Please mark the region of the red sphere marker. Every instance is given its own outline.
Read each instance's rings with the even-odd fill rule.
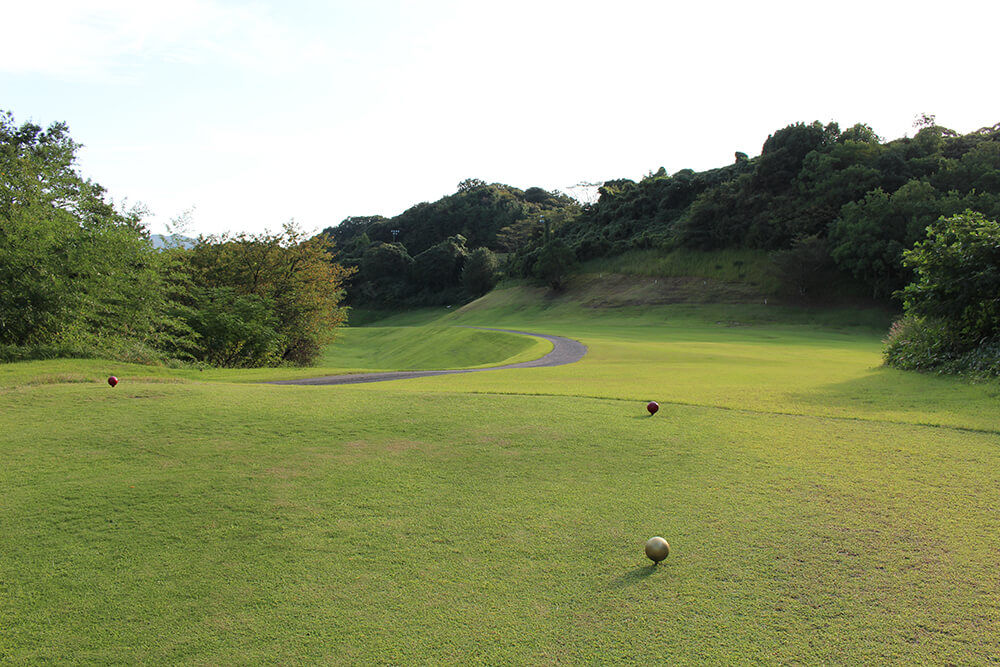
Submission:
[[[658,411],[659,407],[658,402],[652,401],[648,403],[646,407],[650,414],[650,416],[654,415]]]
[[[111,387],[115,387],[116,386],[118,382],[118,378],[114,376],[110,376],[107,381],[108,383]]]

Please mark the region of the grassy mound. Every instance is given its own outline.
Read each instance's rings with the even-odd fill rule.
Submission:
[[[429,326],[420,328],[379,326],[344,330],[339,340],[325,350],[320,363],[325,367],[376,370],[448,369],[480,367],[525,361],[543,356],[553,347],[547,341],[508,333],[455,327]]]

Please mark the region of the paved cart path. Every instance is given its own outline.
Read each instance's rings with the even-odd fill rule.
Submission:
[[[502,370],[508,369],[558,366],[577,362],[587,353],[587,347],[578,341],[557,336],[504,329],[497,329],[482,327],[476,328],[542,338],[553,343],[553,350],[540,358],[530,361],[493,367],[466,369],[402,371],[352,374],[270,382],[269,384],[304,385],[333,385],[376,382],[442,375]]]

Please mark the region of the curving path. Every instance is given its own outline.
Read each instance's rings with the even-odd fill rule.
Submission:
[[[401,371],[352,374],[270,382],[267,384],[298,385],[333,385],[378,382],[411,378],[453,374],[491,371],[507,369],[558,366],[577,362],[587,353],[587,347],[578,341],[557,336],[504,329],[476,327],[476,328],[536,337],[550,341],[553,345],[552,351],[540,358],[525,362],[492,367],[468,369]]]

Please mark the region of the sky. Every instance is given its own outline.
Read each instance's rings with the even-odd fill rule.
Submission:
[[[130,0],[35,0],[3,6],[6,31],[0,43],[0,108],[42,126],[63,120],[80,144],[78,171],[104,186],[117,204],[145,206],[150,231],[181,230],[189,235],[273,231],[292,218],[306,231],[319,231],[353,215],[396,215],[418,202],[438,200],[467,178],[581,194],[573,185],[619,178],[639,179],[652,170],[710,169],[731,163],[736,150],[757,156],[767,135],[793,122],[867,123],[884,139],[912,136],[915,116],[934,113],[939,124],[963,133],[1000,122],[1000,89],[995,80],[995,34],[1000,4],[974,2],[781,2],[510,0],[504,2],[368,0],[241,2],[194,0],[147,3]]]

